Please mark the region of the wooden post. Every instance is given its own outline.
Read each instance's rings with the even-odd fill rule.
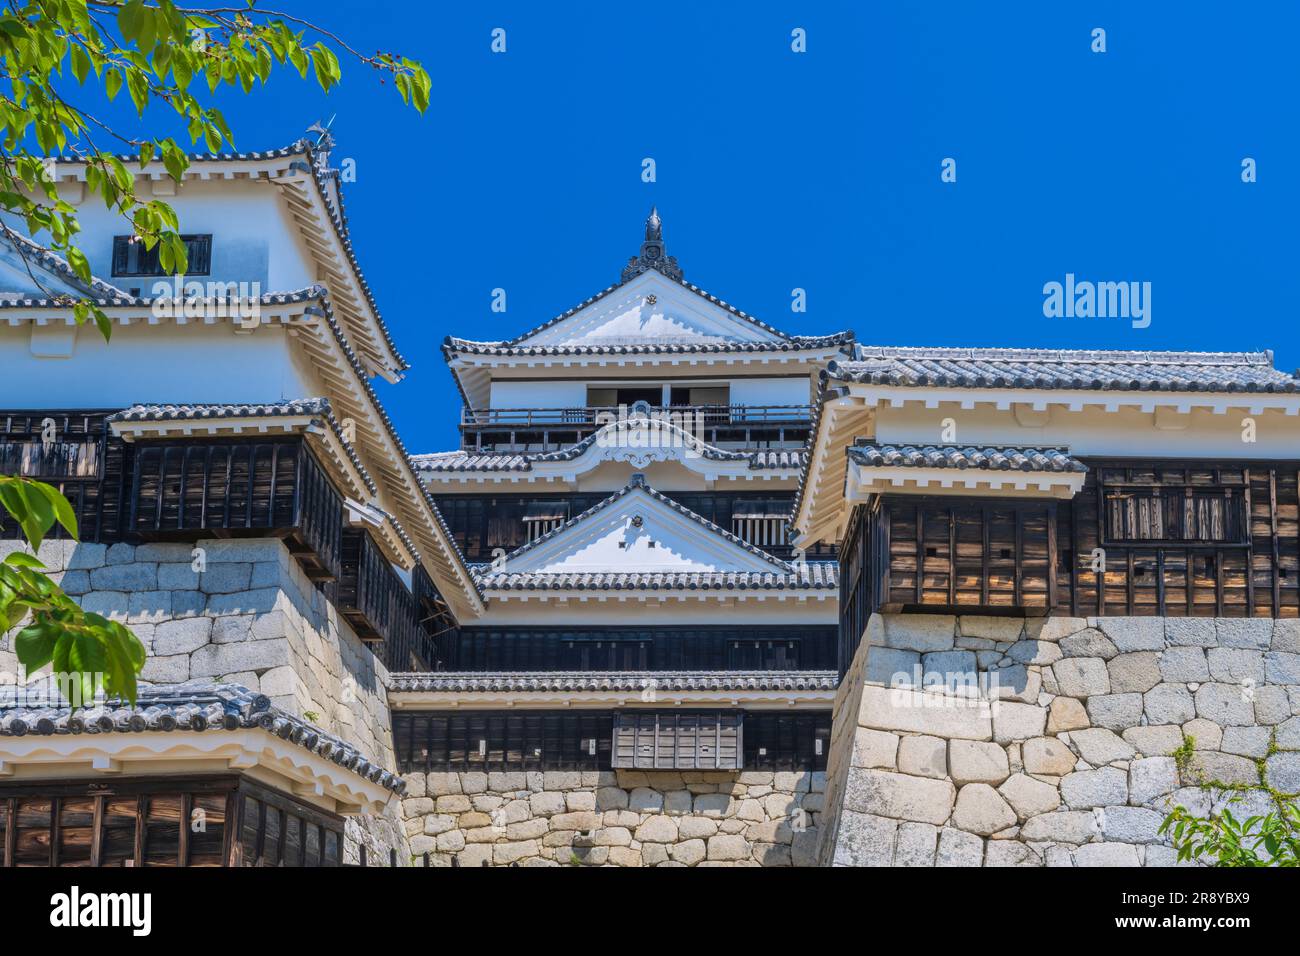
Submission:
[[[1271,561],[1272,617],[1280,617],[1280,564],[1277,507],[1276,468],[1270,468],[1269,473],[1271,550]]]
[[[103,814],[105,798],[102,794],[94,797],[90,857],[90,866],[95,869],[101,866],[101,847],[103,831]]]

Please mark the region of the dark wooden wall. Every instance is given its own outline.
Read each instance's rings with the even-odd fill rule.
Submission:
[[[525,711],[395,711],[392,716],[395,749],[400,772],[475,771],[602,770],[628,765],[619,761],[615,744],[620,723],[625,727],[630,716],[658,717],[658,711],[590,711],[573,709]],[[740,742],[728,752],[728,768],[769,771],[825,770],[828,754],[832,714],[828,711],[734,711],[733,739]],[[678,713],[719,715],[717,711],[674,711]]]
[[[97,867],[328,866],[341,864],[343,820],[241,777],[178,776],[100,781],[39,782],[0,785],[0,865],[7,867]]]
[[[1295,462],[1091,462],[1083,491],[1059,508],[1058,600],[1053,605],[1057,612],[1076,616],[1117,615],[1296,617],[1300,612],[1297,576],[1300,569],[1300,527],[1298,523],[1297,466]],[[1104,528],[1103,483],[1116,482],[1135,489],[1158,484],[1237,489],[1244,498],[1248,533],[1242,543],[1122,542],[1112,541]],[[1104,551],[1104,571],[1094,570],[1094,548]]]
[[[835,627],[816,625],[744,628],[709,626],[653,627],[640,628],[631,626],[504,628],[468,627],[449,633],[439,643],[440,669],[455,671],[603,671],[748,670],[829,670],[835,668]]]
[[[888,495],[858,507],[848,527],[841,560],[840,668],[846,668],[872,610],[1117,616],[1300,617],[1300,499],[1296,462],[1086,460],[1089,469],[1082,490],[1069,501]],[[1131,541],[1136,529],[1152,537]]]

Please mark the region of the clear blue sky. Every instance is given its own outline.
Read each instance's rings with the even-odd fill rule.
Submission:
[[[254,99],[222,97],[242,149],[289,143],[313,121],[336,114],[337,157],[354,157],[359,179],[346,187],[355,247],[386,319],[413,368],[404,382],[380,392],[412,452],[454,448],[459,400],[438,348],[445,335],[507,338],[562,312],[617,279],[653,201],[664,216],[666,244],[692,282],[785,330],[814,334],[852,327],[867,344],[1275,350],[1284,370],[1300,365],[1296,298],[1300,130],[1294,45],[1300,30],[1300,4],[859,2],[851,3],[418,3],[279,0],[275,6],[312,17],[367,50],[394,47],[425,62],[434,80],[433,105],[421,119],[369,72],[345,62],[344,86],[328,97],[284,72]],[[1069,272],[1087,279],[1152,282],[1152,324],[1143,330],[1117,319],[1046,319],[1042,285]],[[808,289],[808,313],[791,314],[790,291]],[[1258,160],[1258,183],[1241,183],[1242,158]],[[508,290],[508,312],[489,311],[492,288]],[[791,53],[790,31],[806,28],[808,53]],[[507,53],[488,50],[493,27],[507,30]],[[957,159],[957,183],[940,182],[943,158]],[[641,159],[656,159],[658,182],[641,182]],[[1089,50],[1094,27],[1106,29],[1107,53]]]

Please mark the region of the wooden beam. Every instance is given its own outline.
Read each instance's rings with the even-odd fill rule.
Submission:
[[[1269,473],[1271,551],[1271,576],[1272,614],[1275,618],[1280,616],[1280,556],[1277,513],[1277,495],[1276,468],[1270,468]]]
[[[90,866],[95,869],[101,866],[103,831],[103,816],[105,797],[101,794],[94,797],[90,854]]]

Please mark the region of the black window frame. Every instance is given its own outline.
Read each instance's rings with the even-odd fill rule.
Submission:
[[[148,277],[164,277],[168,275],[161,267],[157,245],[147,250],[136,236],[114,236],[111,265],[111,276],[127,278]],[[210,276],[211,262],[212,234],[182,234],[181,239],[186,243],[189,260],[186,276]],[[136,266],[134,270],[129,267],[130,253],[132,246],[136,247]],[[140,267],[142,257],[147,257],[146,267]]]

